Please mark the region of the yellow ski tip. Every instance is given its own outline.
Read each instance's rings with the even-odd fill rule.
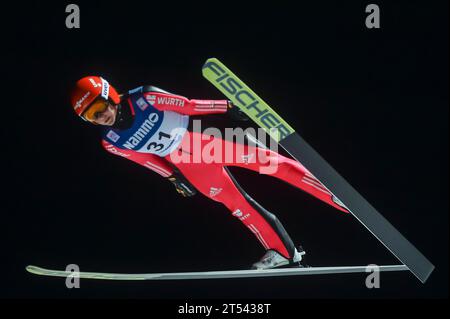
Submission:
[[[39,274],[39,270],[40,268],[36,266],[31,265],[27,265],[29,266],[25,266],[27,267],[25,268],[27,272],[35,274]]]

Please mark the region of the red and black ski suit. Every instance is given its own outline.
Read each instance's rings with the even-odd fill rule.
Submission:
[[[139,151],[133,148],[132,144],[145,143],[145,133],[151,130],[142,130],[142,124],[139,130],[139,134],[135,134],[136,128],[131,133],[119,129],[109,128],[105,129],[102,143],[104,148],[111,153],[124,157],[150,169],[167,178],[171,177],[175,171],[180,172],[197,190],[210,199],[221,203],[253,233],[266,250],[273,249],[289,259],[293,256],[295,248],[293,242],[276,216],[263,208],[245,192],[241,188],[227,170],[227,166],[236,166],[273,176],[309,193],[317,198],[342,211],[347,211],[334,201],[330,193],[303,165],[292,159],[283,156],[268,149],[262,149],[256,146],[238,144],[212,136],[207,136],[202,133],[187,130],[180,135],[178,141],[172,144],[170,153],[162,156],[146,151],[155,145],[155,141],[147,143],[146,148],[141,147]],[[205,115],[221,113],[227,113],[227,100],[202,100],[190,99],[163,91],[154,87],[141,87],[122,97],[121,106],[130,107],[133,116],[152,109],[161,116],[176,113],[187,116],[192,115]],[[206,160],[201,156],[196,156],[198,152],[210,147],[215,143],[221,149],[223,154],[233,148],[233,161],[229,159],[225,162]],[[263,170],[268,165],[278,165],[276,170]],[[121,144],[117,143],[124,134],[128,140]],[[182,156],[184,161],[174,160],[174,156],[179,160]]]

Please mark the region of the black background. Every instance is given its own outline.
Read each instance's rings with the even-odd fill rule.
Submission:
[[[2,192],[2,265],[4,276],[0,290],[0,297],[13,298],[275,298],[403,298],[448,297],[448,3],[444,1],[377,1],[381,9],[381,29],[366,29],[365,24],[365,6],[371,2],[305,2],[295,6],[280,2],[269,4],[218,3],[157,5],[149,1],[113,3],[92,1],[81,4],[81,29],[66,29],[66,3],[27,2],[3,9],[3,29],[4,93],[2,116],[2,177],[4,188]],[[365,274],[229,280],[154,282],[131,282],[81,281],[81,289],[66,289],[63,279],[39,277],[25,273],[27,263],[58,269],[75,262],[85,271],[120,272],[129,273],[242,269],[264,254],[257,240],[220,205],[199,195],[189,199],[181,198],[167,181],[144,168],[102,150],[98,130],[73,115],[67,93],[78,78],[91,74],[102,75],[121,92],[143,84],[152,84],[191,98],[222,98],[221,94],[201,76],[201,66],[208,57],[218,57],[275,109],[366,198],[438,267],[424,286],[409,272],[381,274],[381,289],[366,289]],[[389,264],[398,262],[354,218],[340,213],[275,179],[239,170],[232,170],[242,185],[260,203],[279,217],[296,243],[301,243],[307,251],[307,263],[314,266]],[[230,125],[228,121],[217,116],[210,119],[212,125]]]

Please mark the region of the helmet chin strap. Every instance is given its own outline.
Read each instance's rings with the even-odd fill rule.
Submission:
[[[128,128],[132,125],[134,117],[128,109],[120,103],[118,104],[117,105],[117,111],[115,121],[111,126],[111,127],[120,129],[124,129]]]
[[[116,112],[115,119],[114,123],[110,126],[113,127],[118,123],[120,118],[121,118],[122,114],[122,107],[120,103],[114,106],[116,106]]]

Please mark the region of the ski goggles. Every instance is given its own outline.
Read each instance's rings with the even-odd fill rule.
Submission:
[[[96,99],[81,116],[86,120],[90,122],[92,122],[96,120],[98,116],[98,114],[103,112],[107,109],[110,104],[109,101],[102,99]]]

